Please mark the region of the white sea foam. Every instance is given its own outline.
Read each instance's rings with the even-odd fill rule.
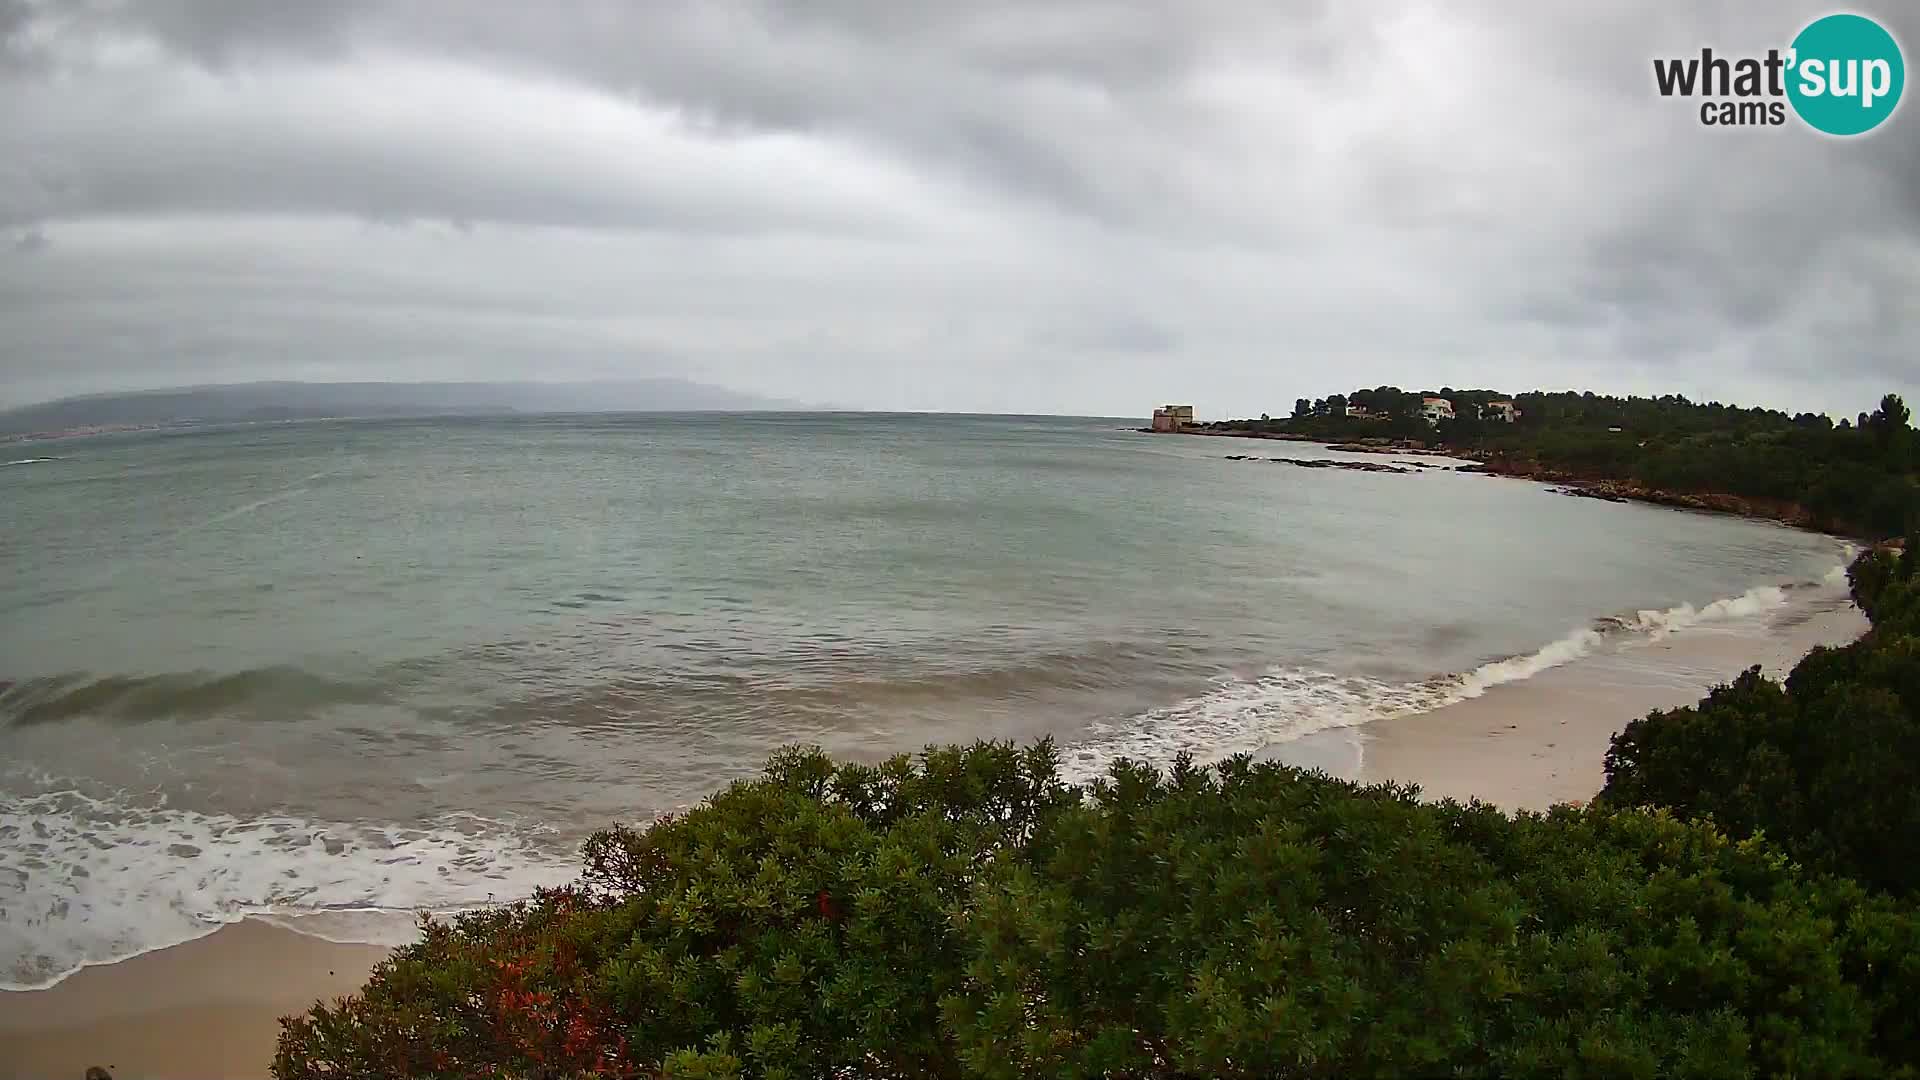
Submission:
[[[73,790],[52,790],[0,802],[0,988],[17,989],[49,985],[80,968],[187,941],[249,915],[270,915],[286,926],[332,939],[387,941],[405,932],[414,909],[449,910],[529,895],[536,887],[565,883],[577,873],[574,861],[564,850],[508,823],[460,814],[417,827],[369,823],[316,822],[286,815],[249,819],[172,809],[157,800],[98,798]]]
[[[1626,624],[1626,628],[1645,633],[1653,640],[1660,640],[1672,632],[1705,623],[1736,620],[1764,614],[1785,606],[1788,601],[1786,589],[1776,586],[1759,586],[1740,595],[1714,601],[1699,608],[1686,604],[1660,611],[1640,610]]]
[[[370,944],[393,947],[409,944],[419,939],[418,915],[412,911],[398,911],[386,908],[351,908],[325,911],[281,911],[255,915],[259,920],[306,936],[343,944]],[[444,915],[471,905],[435,909],[435,913]]]
[[[572,853],[549,834],[517,824],[458,814],[414,827],[368,822],[326,822],[281,815],[250,819],[172,808],[156,797],[86,794],[61,781],[30,777],[23,796],[0,790],[0,988],[47,986],[78,969],[190,940],[243,917],[258,916],[319,938],[392,944],[410,938],[414,909],[456,910],[566,882],[577,872]],[[1205,695],[1123,720],[1095,724],[1087,738],[1065,749],[1064,773],[1072,780],[1088,780],[1122,757],[1165,764],[1184,751],[1204,762],[1374,720],[1426,712],[1575,661],[1602,649],[1629,648],[1707,624],[1756,620],[1805,595],[1764,585],[1709,604],[1633,612],[1578,628],[1530,653],[1491,661],[1466,672],[1402,683],[1320,671],[1274,669],[1257,678],[1227,680]],[[1829,599],[1846,588],[1842,569],[1807,591]]]
[[[1184,752],[1205,763],[1291,741],[1316,732],[1429,711],[1480,696],[1495,686],[1527,679],[1605,648],[1629,648],[1707,624],[1754,620],[1788,604],[1788,591],[1778,586],[1766,585],[1695,608],[1692,604],[1603,618],[1593,626],[1576,629],[1530,653],[1487,662],[1469,671],[1406,683],[1317,671],[1277,668],[1255,679],[1228,679],[1204,695],[1120,721],[1095,723],[1089,737],[1064,749],[1063,771],[1070,779],[1083,781],[1102,774],[1116,759],[1125,758],[1165,765]],[[1820,580],[1824,589],[1845,588],[1843,567]]]
[[[1119,721],[1095,723],[1088,738],[1064,749],[1062,771],[1069,780],[1082,781],[1098,776],[1120,757],[1164,765],[1183,752],[1205,763],[1327,729],[1350,726],[1385,717],[1427,711],[1447,703],[1450,679],[1407,684],[1319,671],[1275,669],[1257,678],[1225,681],[1205,695]]]
[[[58,460],[57,458],[45,457],[34,457],[36,458],[19,459],[6,462],[5,464],[10,466],[49,462]]]

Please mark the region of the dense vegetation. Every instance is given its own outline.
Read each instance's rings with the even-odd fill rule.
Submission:
[[[1910,411],[1898,395],[1888,394],[1874,411],[1836,424],[1824,415],[1695,403],[1681,396],[1619,398],[1588,393],[1525,393],[1512,398],[1520,414],[1513,424],[1482,415],[1485,404],[1505,396],[1492,391],[1443,388],[1436,395],[1450,399],[1457,417],[1431,427],[1417,415],[1423,395],[1386,386],[1313,401],[1300,398],[1291,417],[1225,421],[1203,426],[1214,429],[1299,435],[1334,440],[1386,437],[1481,451],[1497,464],[1518,469],[1541,467],[1574,477],[1625,482],[1666,492],[1723,494],[1770,501],[1803,512],[1809,525],[1880,538],[1906,530],[1920,498],[1920,440],[1910,425]],[[1349,405],[1368,411],[1366,418],[1347,416]]]
[[[1812,650],[1795,668],[1783,686],[1751,670],[1696,705],[1657,713],[1629,725],[1615,738],[1607,759],[1608,782],[1600,801],[1614,805],[1663,805],[1685,815],[1708,815],[1735,836],[1765,835],[1805,864],[1913,897],[1920,897],[1920,717],[1920,582],[1913,545],[1902,554],[1872,552],[1855,563],[1850,575],[1856,601],[1873,621],[1873,631],[1852,645]]]
[[[349,1077],[1466,1076],[1707,1077],[1920,1075],[1920,726],[1920,571],[1911,545],[1868,553],[1851,570],[1852,593],[1874,627],[1859,643],[1811,652],[1782,684],[1751,670],[1695,706],[1653,713],[1615,737],[1594,807],[1508,817],[1485,807],[1422,803],[1408,788],[1367,788],[1244,758],[1163,773],[1127,762],[1084,790],[1061,783],[1052,745],[945,748],[866,767],[795,749],[687,814],[592,838],[579,885],[438,923],[379,968],[361,994],[287,1021],[273,1071],[284,1080]],[[1905,406],[1893,395],[1857,424],[1668,400],[1522,395],[1520,424],[1478,420],[1487,392],[1448,392],[1464,418],[1432,429],[1406,413],[1419,397],[1384,388],[1299,406],[1296,418],[1247,425],[1326,437],[1401,433],[1670,486],[1725,490],[1825,507],[1824,520],[1886,530],[1911,511],[1917,449]],[[1350,402],[1387,419],[1346,418]]]
[[[1912,867],[1920,698],[1920,594],[1912,559],[1878,555],[1857,564],[1853,585],[1877,628],[1859,647],[1813,653],[1782,689],[1751,674],[1693,709],[1653,714],[1616,741],[1607,792],[1595,807],[1508,817],[1488,807],[1422,803],[1409,788],[1363,787],[1246,758],[1161,772],[1125,762],[1084,790],[1059,782],[1053,746],[944,748],[867,767],[796,749],[684,815],[593,837],[578,886],[440,923],[380,967],[361,994],[287,1021],[273,1072],[283,1080],[382,1076],[968,1077],[1076,1076],[1847,1077],[1920,1075],[1920,928]],[[1903,896],[1823,872],[1851,873]]]

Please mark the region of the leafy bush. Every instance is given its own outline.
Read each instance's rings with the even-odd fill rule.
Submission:
[[[1699,704],[1652,714],[1630,724],[1614,739],[1606,761],[1608,781],[1598,801],[1607,806],[1666,806],[1685,816],[1706,815],[1735,836],[1763,834],[1809,865],[1903,894],[1920,896],[1920,862],[1913,858],[1915,838],[1920,836],[1920,581],[1911,556],[1879,551],[1863,555],[1849,571],[1856,600],[1873,622],[1873,631],[1851,646],[1813,649],[1781,686],[1752,669]]]
[[[379,968],[361,994],[286,1022],[273,1072],[283,1080],[370,1076],[987,1077],[1058,1075],[1367,1077],[1404,1075],[1682,1077],[1911,1075],[1920,1053],[1911,1001],[1920,989],[1920,933],[1911,909],[1847,882],[1809,880],[1774,850],[1667,814],[1564,809],[1511,819],[1487,807],[1421,803],[1409,788],[1367,788],[1240,757],[1206,771],[1181,763],[1167,773],[1124,762],[1084,790],[1060,784],[1050,743],[1023,749],[988,743],[870,766],[834,764],[812,750],[779,754],[761,779],[735,785],[685,815],[594,837],[579,886],[438,924]]]
[[[1849,577],[1855,602],[1874,624],[1876,633],[1883,635],[1920,633],[1920,567],[1915,564],[1920,552],[1911,535],[1899,553],[1885,548],[1866,553],[1849,568]]]
[[[997,850],[1017,848],[1044,809],[1065,798],[1050,743],[1022,750],[995,746],[930,751],[919,764],[901,757],[878,767],[833,764],[817,752],[790,750],[772,758],[762,779],[732,786],[685,816],[662,819],[643,831],[613,828],[590,839],[579,886],[429,927],[425,939],[381,966],[360,996],[288,1024],[274,1068],[282,1078],[390,1075],[622,1076],[667,1069],[678,1075],[820,1076],[853,1064],[872,1075],[938,1075],[951,1069],[952,1048],[937,1030],[940,1002],[960,985],[963,957],[950,921]]]

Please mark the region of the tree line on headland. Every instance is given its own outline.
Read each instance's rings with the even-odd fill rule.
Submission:
[[[578,885],[427,925],[423,939],[384,962],[359,994],[285,1021],[273,1073],[282,1080],[358,1077],[1502,1077],[1920,1077],[1920,575],[1912,543],[1865,553],[1850,570],[1852,591],[1873,629],[1853,646],[1812,651],[1781,686],[1753,670],[1693,707],[1653,713],[1615,737],[1595,804],[1508,816],[1487,806],[1424,802],[1405,786],[1362,786],[1242,756],[1209,768],[1121,763],[1085,787],[1062,783],[1052,743],[935,748],[875,765],[838,763],[798,748],[687,812],[591,838]]]
[[[1201,431],[1345,441],[1388,439],[1469,453],[1487,463],[1490,471],[1548,479],[1604,481],[1644,492],[1732,496],[1761,503],[1763,514],[1826,530],[1881,539],[1909,529],[1920,497],[1920,440],[1910,423],[1910,411],[1898,394],[1886,394],[1874,410],[1836,423],[1826,415],[1693,402],[1682,396],[1617,397],[1587,393],[1524,393],[1510,398],[1494,391],[1452,389],[1422,394],[1385,386],[1314,400],[1298,399],[1291,416],[1219,421],[1199,426]],[[1430,423],[1419,414],[1426,396],[1447,398],[1455,416]],[[1518,414],[1510,423],[1485,410],[1495,400],[1512,400]]]

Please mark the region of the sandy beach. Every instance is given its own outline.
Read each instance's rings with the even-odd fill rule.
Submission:
[[[1417,783],[1428,798],[1480,799],[1506,809],[1538,809],[1592,797],[1604,783],[1603,760],[1611,735],[1649,710],[1693,703],[1710,687],[1759,662],[1770,674],[1783,675],[1810,647],[1850,642],[1868,627],[1858,609],[1829,600],[1762,634],[1696,626],[1613,653],[1600,653],[1435,711],[1320,734],[1287,746],[1286,760],[1322,766],[1367,782]],[[376,946],[332,944],[249,919],[194,941],[115,964],[88,968],[48,990],[0,993],[0,1080],[78,1080],[92,1064],[108,1068],[116,1080],[262,1078],[267,1072],[282,1015],[299,1013],[315,1000],[352,992],[386,951]],[[1345,753],[1350,767],[1332,764]]]
[[[1696,703],[1712,685],[1726,682],[1757,662],[1769,676],[1782,677],[1814,646],[1847,644],[1869,628],[1863,613],[1850,604],[1809,613],[1803,620],[1764,636],[1724,632],[1710,627],[1693,627],[1615,654],[1593,656],[1522,681],[1494,687],[1481,696],[1427,713],[1373,722],[1360,729],[1361,762],[1356,779],[1369,783],[1392,781],[1417,784],[1427,798],[1479,799],[1508,810],[1543,810],[1555,804],[1589,800],[1605,784],[1604,759],[1611,737],[1627,723],[1651,711]]]
[[[314,1000],[338,997],[356,989],[387,950],[378,946],[337,944],[301,935],[253,919],[226,926],[207,937],[112,964],[87,968],[45,991],[0,992],[0,1080],[80,1080],[89,1066],[103,1066],[118,1080],[256,1080],[266,1076],[278,1034],[278,1017],[304,1011]]]

